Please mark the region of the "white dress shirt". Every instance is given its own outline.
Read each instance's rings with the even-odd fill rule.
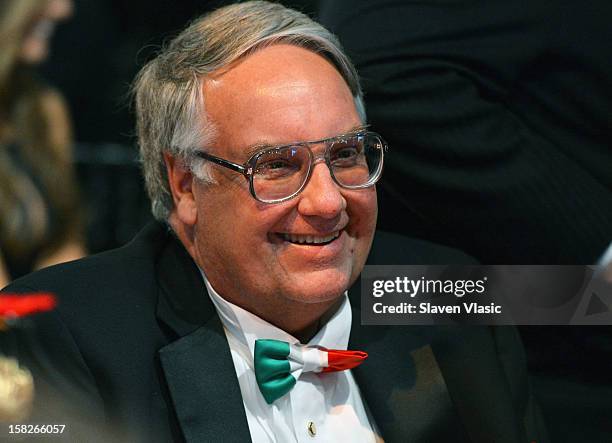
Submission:
[[[209,294],[222,321],[230,349],[242,396],[252,440],[257,443],[270,442],[288,443],[297,442],[377,442],[374,423],[367,413],[357,385],[350,370],[330,373],[302,373],[291,391],[271,404],[267,404],[260,392],[255,377],[253,361],[255,339],[277,339],[296,345],[300,341],[282,330],[224,299],[215,291],[202,273]],[[352,317],[349,299],[345,293],[343,303],[333,316],[307,344],[321,346],[331,349],[347,350]]]

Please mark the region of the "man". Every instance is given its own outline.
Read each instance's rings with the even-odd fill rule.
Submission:
[[[52,291],[60,298],[56,312],[36,318],[35,329],[15,331],[19,359],[32,370],[37,390],[37,403],[32,420],[68,422],[68,430],[89,440],[104,431],[113,439],[129,441],[377,441],[523,441],[539,437],[537,412],[527,390],[524,364],[513,329],[361,327],[359,320],[357,279],[367,259],[377,264],[470,262],[466,255],[414,240],[379,234],[370,252],[378,212],[374,184],[380,176],[385,146],[380,136],[367,130],[357,74],[332,35],[304,15],[269,2],[248,2],[226,7],[192,23],[140,72],[135,87],[139,139],[147,188],[158,223],[149,226],[124,248],[35,274],[14,283],[7,291]],[[280,382],[266,385],[262,343],[300,353],[303,365],[292,372],[291,389],[279,391]],[[370,357],[356,369],[330,373],[308,372],[306,353],[319,352],[317,348],[366,351]]]

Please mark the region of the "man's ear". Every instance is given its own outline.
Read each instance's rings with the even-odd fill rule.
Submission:
[[[193,191],[194,177],[189,167],[185,164],[184,160],[175,157],[167,153],[163,154],[166,166],[169,184],[174,204],[174,215],[183,223],[189,226],[193,226],[197,220],[197,207]]]

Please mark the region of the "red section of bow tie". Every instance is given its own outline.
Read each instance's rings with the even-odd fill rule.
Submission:
[[[351,369],[363,363],[368,356],[367,352],[359,351],[353,351],[331,350],[327,350],[328,354],[328,367],[324,368],[322,372],[333,372]]]

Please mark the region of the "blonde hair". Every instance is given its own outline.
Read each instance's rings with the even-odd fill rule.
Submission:
[[[152,213],[157,220],[167,220],[173,207],[163,156],[164,152],[187,159],[192,151],[209,146],[215,134],[214,125],[207,119],[205,111],[205,99],[202,95],[202,83],[206,76],[228,66],[251,53],[266,46],[280,43],[291,44],[308,49],[321,55],[333,63],[348,85],[353,95],[358,113],[365,123],[365,113],[361,88],[355,68],[343,51],[337,38],[322,26],[303,14],[278,4],[262,1],[250,1],[224,7],[197,19],[160,51],[156,58],[145,65],[136,78],[133,88],[135,99],[138,139],[146,186],[152,205]],[[198,159],[192,166],[202,180],[211,180]]]
[[[6,89],[15,67],[18,63],[19,56],[24,35],[33,17],[45,6],[45,0],[3,0],[0,4],[0,97],[6,93]]]
[[[61,95],[37,80],[32,67],[22,63],[20,59],[23,41],[27,31],[40,10],[45,7],[47,0],[3,0],[0,4],[0,243],[6,256],[20,256],[37,251],[42,255],[51,253],[65,241],[70,232],[80,230],[81,216],[77,209],[78,197],[71,156],[71,130],[67,110]],[[49,233],[49,204],[59,218],[60,232]],[[19,156],[31,170],[27,172],[16,166],[9,152],[11,146],[19,151]],[[38,187],[32,180],[29,174],[35,175]]]

